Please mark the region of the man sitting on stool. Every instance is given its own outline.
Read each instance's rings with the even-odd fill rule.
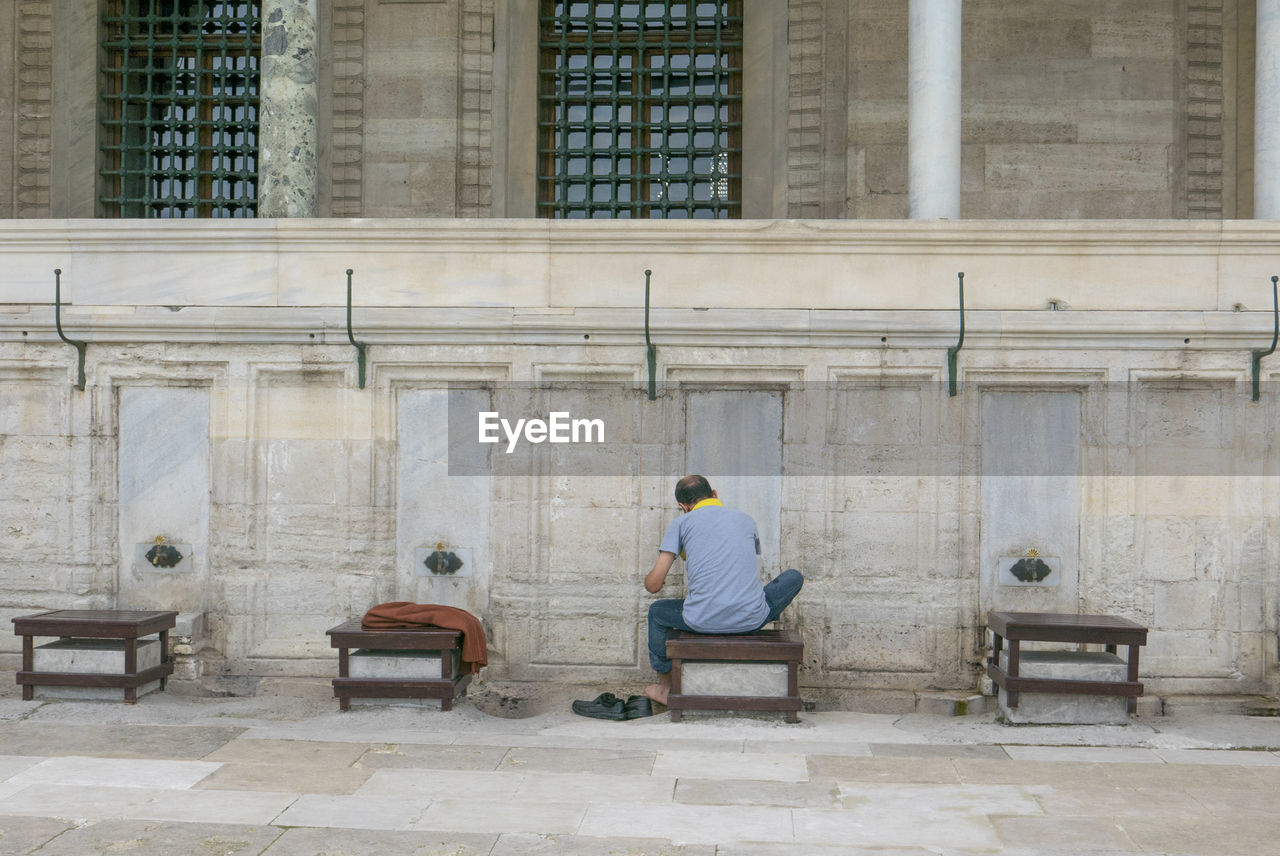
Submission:
[[[685,559],[686,599],[660,599],[651,604],[648,614],[648,644],[651,666],[660,675],[660,683],[645,687],[645,695],[653,700],[666,705],[670,684],[671,661],[666,655],[666,639],[669,629],[711,634],[750,633],[777,619],[802,588],[803,578],[798,570],[788,569],[766,585],[760,582],[758,566],[761,545],[754,520],[747,514],[724,507],[704,476],[691,474],[679,480],[675,489],[676,501],[684,514],[670,524],[659,546],[659,557],[643,582],[648,593],[659,593],[678,554]]]

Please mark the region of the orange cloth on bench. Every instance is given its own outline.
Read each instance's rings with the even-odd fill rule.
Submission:
[[[390,602],[376,605],[369,610],[362,619],[362,626],[371,629],[384,629],[434,626],[462,632],[462,648],[460,674],[473,674],[487,664],[487,643],[484,629],[479,619],[465,610],[450,606],[407,602]]]

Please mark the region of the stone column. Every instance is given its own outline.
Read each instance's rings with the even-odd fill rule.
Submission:
[[[1280,0],[1257,0],[1256,35],[1254,137],[1255,158],[1254,171],[1254,219],[1280,219]]]
[[[258,217],[312,217],[316,215],[317,141],[317,64],[316,0],[262,0],[262,47],[259,114]]]
[[[909,108],[908,153],[909,217],[913,219],[958,219],[960,215],[961,160],[961,0],[909,0]]]

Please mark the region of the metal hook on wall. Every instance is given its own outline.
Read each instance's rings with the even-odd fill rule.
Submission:
[[[963,344],[965,331],[964,289],[963,284],[964,272],[958,272],[959,284],[959,305],[960,319],[959,338],[955,346],[948,348],[947,353],[948,377],[948,395],[954,398],[957,394],[958,354]]]
[[[648,401],[656,400],[656,347],[650,340],[649,316],[650,308],[650,286],[651,270],[645,269],[645,337],[648,371]]]
[[[1277,294],[1277,282],[1280,281],[1280,277],[1273,275],[1271,281],[1273,288],[1273,306],[1274,328],[1272,344],[1268,350],[1252,350],[1252,401],[1259,401],[1260,395],[1261,359],[1275,352],[1280,335],[1280,301]]]
[[[360,389],[364,389],[366,384],[366,343],[358,342],[354,337],[352,327],[352,281],[353,269],[347,269],[347,291],[346,310],[347,330],[349,341],[357,350],[358,374],[358,385]]]
[[[61,269],[55,269],[55,322],[57,333],[62,341],[76,348],[78,356],[77,381],[76,388],[82,392],[85,388],[85,364],[87,343],[83,341],[70,339],[64,334],[61,323],[60,277]]]

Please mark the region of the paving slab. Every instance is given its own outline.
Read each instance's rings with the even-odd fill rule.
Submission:
[[[237,738],[226,743],[202,758],[206,761],[227,762],[245,762],[259,764],[296,764],[300,763],[348,767],[355,763],[370,747],[366,744],[325,741],[258,739]]]
[[[163,790],[139,788],[39,784],[29,786],[0,801],[0,815],[23,815],[88,820],[122,819],[126,818],[257,825],[268,824],[297,798],[298,794],[204,790]]]
[[[1149,852],[1207,854],[1215,856],[1252,856],[1276,852],[1276,845],[1280,838],[1280,819],[1273,814],[1254,814],[1209,818],[1203,815],[1172,818],[1165,815],[1147,818],[1138,817],[1126,819],[1125,831],[1140,849]]]
[[[808,781],[809,773],[805,756],[801,754],[755,754],[694,752],[679,750],[658,752],[652,771],[654,776],[687,777],[706,779],[733,779],[796,782]]]
[[[46,759],[40,756],[0,755],[0,781],[4,781],[20,772],[29,768]]]
[[[988,758],[1008,760],[1009,756],[1003,747],[998,745],[980,745],[974,746],[950,744],[941,744],[896,743],[890,744],[877,743],[869,745],[870,754],[875,757],[928,758]]]
[[[621,836],[628,837],[645,837],[657,830],[674,843],[718,845],[748,841],[771,842],[792,842],[792,810],[787,808],[731,806],[696,806],[676,804],[665,806],[612,803],[589,806],[578,834],[599,837]]]
[[[810,755],[807,760],[810,779],[840,779],[892,783],[943,783],[958,784],[960,780],[955,761],[945,758],[905,758],[849,757],[829,755]]]
[[[1268,751],[1209,749],[1156,749],[1156,753],[1164,762],[1172,764],[1207,764],[1231,766],[1261,766],[1280,767],[1280,754]]]
[[[798,809],[794,811],[796,841],[808,843],[835,844],[852,841],[863,847],[899,847],[952,848],[960,850],[996,850],[1002,845],[989,815],[997,811],[1003,815],[1042,815],[1043,811],[1032,795],[1019,786],[971,786],[956,788],[944,785],[840,783],[841,810]]]
[[[305,793],[318,793],[334,795],[355,793],[372,775],[372,770],[303,763],[252,764],[246,763],[224,763],[213,773],[194,786],[198,789],[265,791],[279,791]]]
[[[677,845],[658,838],[601,838],[576,835],[543,835],[511,833],[501,836],[489,856],[642,856],[716,856],[720,852],[715,845]]]
[[[1080,850],[1112,851],[1121,850],[1136,850],[1136,845],[1124,830],[1124,820],[1104,815],[1080,817],[1042,816],[1004,816],[996,815],[991,818],[995,831],[1005,847],[1025,847],[1033,850],[1049,842],[1069,842]]]
[[[577,833],[587,809],[586,803],[526,802],[507,802],[498,807],[486,801],[446,799],[432,802],[419,820],[413,824],[413,829],[449,832],[516,833],[533,833],[551,835]],[[635,811],[645,811],[650,805],[631,806]]]
[[[373,769],[396,769],[394,768],[491,771],[496,769],[508,751],[508,747],[499,746],[396,744],[369,748],[357,761],[359,767]]]
[[[648,775],[653,769],[656,752],[639,750],[582,749],[562,747],[557,748],[543,747],[516,747],[511,749],[499,764],[498,770],[537,770],[553,772],[574,772],[584,770],[613,775]]]
[[[280,826],[332,827],[350,829],[389,830],[408,830],[423,813],[428,802],[422,799],[412,798],[373,797],[354,795],[332,795],[306,794],[297,799],[274,820]]]
[[[317,856],[322,853],[331,856],[354,856],[490,856],[499,837],[495,835],[456,833],[440,835],[429,832],[321,828],[290,828],[277,838],[274,843],[263,851],[262,856]]]
[[[572,773],[560,773],[531,771],[521,775],[513,799],[520,801],[545,802],[589,802],[632,801],[638,803],[671,803],[677,780],[673,776],[660,774],[655,770],[654,775],[627,777],[592,772]]]
[[[1117,817],[1166,816],[1171,818],[1203,814],[1203,805],[1190,794],[1181,789],[1159,788],[1087,788],[1079,786],[1054,787],[1039,795],[1045,814],[1076,817],[1107,816]]]
[[[703,779],[681,777],[676,783],[674,802],[696,805],[748,805],[815,808],[838,808],[838,790],[834,782],[829,780],[799,782],[779,781]]]
[[[183,761],[144,759],[124,759],[63,756],[44,760],[9,778],[6,783],[21,785],[47,784],[145,788],[152,789],[187,789],[219,769],[220,764],[198,761]]]
[[[121,820],[101,820],[66,830],[35,852],[36,856],[86,856],[90,854],[127,854],[131,856],[175,856],[179,854],[197,856],[256,856],[280,837],[283,831],[276,827],[210,823],[181,823],[158,821]],[[4,850],[5,853],[25,852]]]
[[[194,727],[158,725],[98,724],[91,717],[89,721],[39,722],[28,721],[0,723],[0,743],[9,755],[82,756],[124,758],[200,759],[222,746],[242,733],[244,729],[236,727]]]
[[[519,771],[475,771],[463,770],[441,771],[402,769],[375,770],[355,794],[362,797],[410,798],[425,802],[438,799],[467,799],[508,801],[513,799],[524,775]]]
[[[1048,781],[1064,785],[1075,784],[1094,786],[1106,780],[1105,771],[1110,765],[1094,762],[1040,761],[1022,761],[967,758],[953,760],[952,766],[960,781],[966,784],[1029,784]]]
[[[1153,749],[1086,746],[1021,746],[1009,745],[1004,748],[1010,759],[1024,761],[1057,761],[1113,763],[1164,763]]]
[[[0,815],[0,853],[11,854],[27,854],[35,852],[71,829],[75,828],[74,824],[68,821],[53,818],[8,816]]]

